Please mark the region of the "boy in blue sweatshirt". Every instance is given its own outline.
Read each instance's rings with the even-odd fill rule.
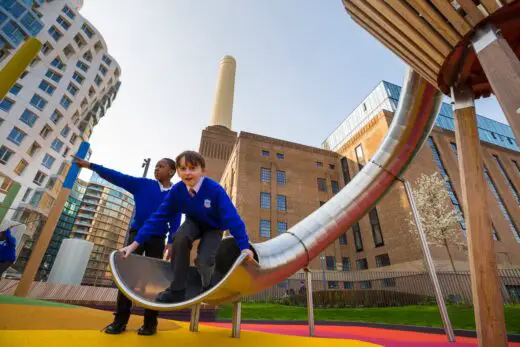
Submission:
[[[169,158],[163,158],[156,164],[154,173],[156,180],[145,178],[129,176],[93,163],[75,157],[78,167],[89,168],[111,183],[124,189],[133,195],[135,204],[135,214],[130,227],[127,244],[132,243],[143,223],[161,204],[172,186],[171,179],[174,175],[176,170],[175,162]],[[168,232],[168,244],[172,242],[171,237],[180,225],[181,213],[174,213],[169,216],[165,223],[156,227],[161,229],[153,237],[149,238],[133,251],[137,254],[155,258],[163,258],[165,246],[165,237]],[[117,299],[117,307],[113,323],[105,328],[105,332],[109,334],[118,334],[126,330],[126,325],[130,317],[132,302],[119,291]],[[158,312],[146,309],[144,316],[144,324],[138,331],[138,335],[152,335],[156,333]]]
[[[200,239],[195,263],[200,273],[203,291],[209,287],[217,250],[224,230],[229,230],[242,253],[247,254],[248,261],[253,259],[253,253],[249,248],[249,241],[244,224],[226,192],[220,184],[202,175],[205,171],[205,160],[199,153],[192,151],[185,151],[176,158],[177,171],[182,181],[174,185],[163,203],[155,213],[147,220],[139,231],[133,243],[121,250],[125,258],[141,245],[154,236],[164,235],[164,225],[171,216],[178,213],[185,213],[186,220],[174,235],[172,263],[173,279],[169,288],[158,294],[156,301],[166,303],[185,301],[186,279],[190,261],[190,252],[194,241]]]
[[[16,239],[12,236],[9,228],[0,232],[0,278],[7,269],[15,262],[16,258]]]

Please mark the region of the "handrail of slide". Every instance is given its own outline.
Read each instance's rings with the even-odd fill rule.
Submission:
[[[167,287],[171,279],[171,265],[161,260],[132,255],[127,259],[121,259],[121,254],[115,251],[110,255],[110,265],[116,284],[126,296],[141,306],[161,311],[178,310],[203,302],[215,304],[229,302],[259,292],[276,284],[308,265],[310,261],[371,210],[406,170],[427,139],[434,125],[442,100],[442,94],[410,68],[407,69],[399,103],[387,135],[376,153],[356,176],[339,192],[325,204],[284,233],[268,241],[250,245],[255,253],[255,262],[246,262],[231,237],[223,240],[217,254],[215,282],[212,288],[200,294],[196,292],[183,302],[168,304],[154,302],[155,295]]]

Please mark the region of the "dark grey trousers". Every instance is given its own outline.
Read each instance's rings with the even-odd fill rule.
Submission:
[[[223,231],[215,229],[203,229],[195,222],[187,216],[185,221],[180,227],[174,235],[172,257],[173,279],[169,289],[176,291],[186,289],[186,280],[190,262],[190,255],[194,240],[201,239],[197,251],[197,256],[195,260],[195,264],[200,274],[203,288],[210,284],[211,276],[213,272],[217,250],[222,238]]]

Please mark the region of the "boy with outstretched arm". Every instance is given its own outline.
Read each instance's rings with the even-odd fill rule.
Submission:
[[[203,291],[209,287],[217,250],[224,230],[229,230],[242,253],[248,254],[247,260],[253,260],[253,253],[249,248],[249,241],[244,224],[227,194],[221,185],[208,177],[203,176],[205,169],[205,160],[198,152],[190,151],[185,151],[176,158],[177,173],[183,181],[174,185],[162,204],[156,212],[147,220],[139,231],[132,244],[120,250],[125,258],[150,237],[160,234],[165,229],[161,227],[169,219],[172,214],[181,213],[185,214],[186,220],[174,235],[172,258],[173,279],[169,287],[155,298],[158,302],[169,303],[179,302],[185,300],[186,280],[190,259],[190,252],[194,241],[200,239],[195,263],[200,273]]]

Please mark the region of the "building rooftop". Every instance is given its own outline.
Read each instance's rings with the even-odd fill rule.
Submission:
[[[383,110],[394,112],[396,111],[402,87],[382,80],[370,93],[359,106],[354,109],[346,118],[327,138],[322,144],[323,149],[337,150],[356,133],[362,127],[376,115]],[[515,151],[520,152],[520,148],[517,143],[513,133],[511,127],[506,124],[488,118],[481,115],[477,115],[478,130],[480,139],[485,142]],[[443,102],[440,109],[436,122],[437,127],[451,131],[455,131],[453,110],[450,104]]]

